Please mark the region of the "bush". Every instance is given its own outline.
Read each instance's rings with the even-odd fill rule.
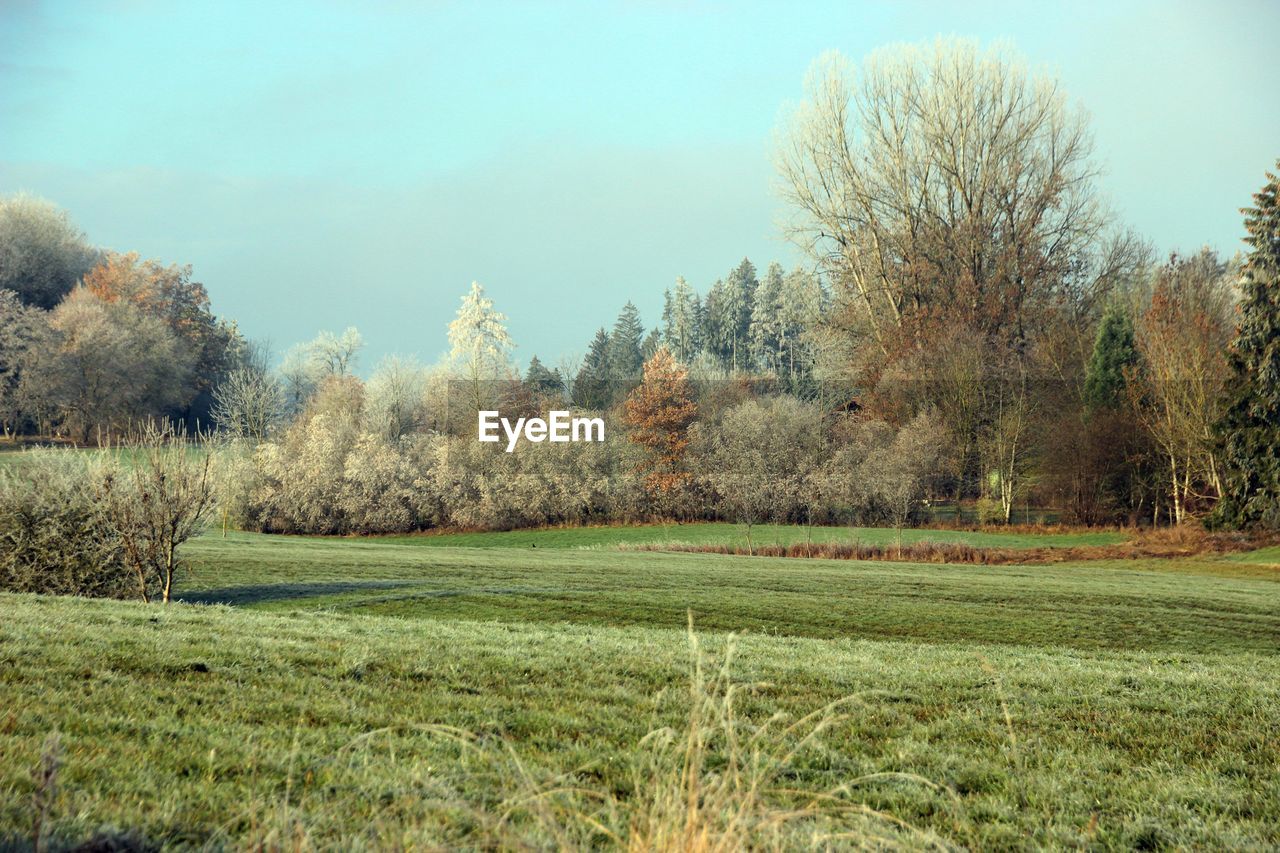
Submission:
[[[137,576],[126,563],[121,543],[96,495],[104,464],[76,451],[43,449],[25,452],[9,469],[0,470],[0,589],[12,592],[76,595],[125,599],[141,597]]]

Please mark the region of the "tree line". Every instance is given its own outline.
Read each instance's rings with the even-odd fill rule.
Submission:
[[[973,506],[980,520],[1010,522],[1019,506],[1053,507],[1065,521],[1086,524],[1181,524],[1194,517],[1231,528],[1280,524],[1280,313],[1276,179],[1272,174],[1245,213],[1246,253],[1224,259],[1209,249],[1157,259],[1149,243],[1121,227],[1101,196],[1086,118],[1052,79],[1030,71],[1008,51],[945,40],[877,52],[858,67],[834,53],[814,63],[803,100],[783,124],[777,164],[793,214],[789,235],[809,253],[807,265],[790,271],[744,259],[701,293],[681,277],[664,293],[660,322],[647,330],[633,301],[589,342],[584,355],[547,366],[536,355],[518,371],[506,320],[480,285],[473,284],[448,328],[449,354],[434,367],[391,357],[360,378],[361,335],[352,328],[293,347],[279,363],[209,312],[207,295],[189,269],[91,249],[57,209],[21,196],[0,207],[0,278],[6,322],[0,345],[0,392],[6,431],[91,438],[145,417],[166,416],[215,425],[226,442],[219,478],[223,520],[254,529],[329,533],[521,525],[666,517],[908,524],[938,501]],[[486,407],[528,417],[566,406],[604,414],[609,439],[601,446],[540,446],[509,455],[475,442],[475,412]]]
[[[127,431],[146,419],[166,419],[187,425],[210,424],[214,390],[247,355],[248,348],[234,323],[213,316],[205,285],[192,279],[192,268],[93,247],[65,213],[50,203],[24,194],[0,199],[0,426],[5,437],[24,434],[107,442],[113,432]]]

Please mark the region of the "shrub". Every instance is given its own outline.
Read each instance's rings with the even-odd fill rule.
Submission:
[[[121,542],[109,522],[102,505],[95,499],[96,485],[101,476],[101,463],[75,451],[43,449],[28,451],[9,468],[0,470],[0,589],[13,592],[78,595],[113,598],[135,598],[140,595],[137,580],[124,558]]]

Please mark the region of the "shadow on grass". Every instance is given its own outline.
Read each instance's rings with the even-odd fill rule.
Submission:
[[[193,591],[179,595],[178,600],[185,603],[241,605],[342,594],[367,590],[384,590],[419,585],[421,581],[405,580],[372,581],[349,581],[246,585],[218,589]]]

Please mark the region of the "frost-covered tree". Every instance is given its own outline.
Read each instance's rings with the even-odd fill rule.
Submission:
[[[413,359],[389,356],[380,363],[366,386],[366,421],[369,428],[377,434],[391,440],[396,440],[420,429],[425,424],[427,416],[425,404],[427,389],[427,371]]]
[[[322,330],[312,341],[294,346],[286,354],[280,368],[281,381],[284,393],[286,412],[291,416],[299,414],[320,385],[328,378],[350,376],[355,369],[359,352],[364,346],[363,338],[355,327],[349,327],[340,334]]]
[[[166,324],[127,303],[108,304],[81,287],[68,296],[52,313],[49,321],[59,340],[57,357],[46,362],[38,383],[51,404],[63,412],[66,425],[80,441],[88,441],[97,429],[127,429],[145,418],[162,416],[186,404],[191,396],[192,359]]]
[[[782,336],[782,304],[784,281],[782,266],[775,262],[770,264],[764,279],[756,290],[749,331],[752,361],[766,371],[778,372],[779,367],[779,346]]]
[[[481,387],[483,382],[510,378],[513,373],[511,355],[515,345],[506,328],[506,316],[495,309],[493,301],[485,295],[484,288],[477,282],[473,282],[448,329],[451,362],[455,373],[469,383],[472,402],[479,408],[483,397]]]
[[[753,550],[751,535],[755,524],[802,514],[804,487],[819,458],[822,444],[822,415],[817,407],[789,396],[781,396],[763,400],[751,399],[725,410],[718,425],[711,428],[698,463],[704,480],[717,494],[720,507],[725,516],[745,525],[749,551]]]
[[[349,327],[339,334],[323,330],[309,345],[310,357],[323,377],[343,377],[351,375],[354,371],[360,350],[364,347],[363,339],[356,327]]]
[[[261,367],[252,364],[233,369],[214,390],[212,414],[216,424],[233,437],[247,439],[253,442],[265,440],[285,413],[285,392],[280,380]]]
[[[13,290],[25,304],[51,310],[97,262],[98,251],[88,244],[83,233],[72,223],[66,213],[47,201],[25,194],[0,199],[0,290]]]
[[[667,309],[664,313],[664,322],[663,341],[677,361],[685,364],[692,359],[700,347],[700,338],[699,329],[700,323],[698,298],[693,289],[683,277],[677,277],[674,293],[669,296]]]
[[[23,376],[41,350],[50,346],[50,332],[47,313],[37,308],[24,305],[14,291],[0,290],[0,426],[5,436],[20,428],[23,419],[22,408]]]
[[[782,285],[779,301],[778,346],[780,368],[792,380],[811,374],[817,359],[819,340],[819,326],[829,303],[829,298],[819,278],[803,269],[797,268],[787,274]]]

